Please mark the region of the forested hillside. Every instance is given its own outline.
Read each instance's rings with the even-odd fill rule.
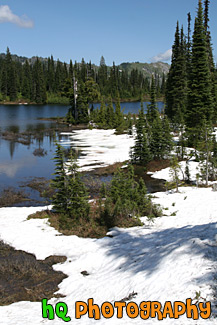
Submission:
[[[60,61],[55,61],[52,56],[47,58],[32,57],[31,59],[11,54],[8,48],[6,54],[0,54],[0,101],[24,101],[38,103],[64,103],[69,104],[74,85],[74,79],[80,85],[85,85],[86,82],[92,80],[97,86],[100,94],[107,97],[111,96],[115,98],[119,92],[121,100],[139,100],[142,95],[145,99],[149,97],[151,74],[155,75],[157,95],[158,98],[164,96],[165,88],[165,81],[169,66],[163,63],[145,64],[147,63],[124,63],[118,66],[113,63],[112,67],[107,66],[103,57],[101,57],[99,66],[94,65],[90,62],[86,63],[83,58],[81,63],[73,62],[71,60],[69,65]]]

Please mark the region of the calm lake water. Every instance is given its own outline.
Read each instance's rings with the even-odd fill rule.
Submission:
[[[9,140],[0,139],[0,191],[10,186],[17,188],[25,182],[37,177],[51,178],[54,171],[54,162],[52,159],[54,155],[55,147],[52,137],[44,135],[40,140],[32,140],[30,144],[26,145]],[[55,123],[48,121],[42,121],[38,118],[61,117],[65,116],[68,110],[68,106],[62,105],[0,105],[0,132],[6,131],[21,132],[32,130],[42,130],[48,127],[55,127]],[[121,108],[124,109],[124,113],[138,113],[140,106],[140,102],[126,103],[121,103]],[[47,153],[47,155],[40,157],[33,155],[34,149],[43,148]],[[34,190],[26,189],[32,198],[36,199],[40,199],[38,194]],[[160,112],[163,108],[163,103],[159,101],[158,106]],[[67,140],[67,136],[62,136],[61,139]],[[144,103],[144,108],[147,108],[147,102]],[[95,104],[95,108],[100,106],[99,104]]]

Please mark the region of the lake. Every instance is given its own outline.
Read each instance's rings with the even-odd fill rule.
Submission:
[[[27,145],[16,142],[12,139],[5,140],[0,137],[0,191],[10,186],[11,187],[20,188],[23,182],[27,182],[36,177],[43,177],[47,179],[51,178],[54,171],[54,162],[52,159],[54,155],[55,145],[52,137],[48,135],[44,135],[41,139],[31,139],[31,142]],[[0,105],[0,131],[5,132],[3,131],[23,132],[31,130],[39,131],[48,128],[55,127],[55,122],[49,121],[42,121],[38,118],[61,117],[65,116],[68,110],[68,106],[62,105]],[[121,108],[124,109],[124,113],[138,113],[140,106],[140,102],[128,102],[124,103],[121,103]],[[40,201],[40,198],[37,192],[29,188],[25,188],[30,197]],[[46,156],[38,156],[34,155],[34,151],[39,148],[43,148],[46,152]],[[57,138],[64,140],[64,144],[69,138],[65,135]],[[158,106],[159,110],[161,111],[163,107],[163,103],[159,101]],[[147,108],[147,102],[144,102],[144,108]],[[94,104],[95,108],[100,106],[98,104]]]

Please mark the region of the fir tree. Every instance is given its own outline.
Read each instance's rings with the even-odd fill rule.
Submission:
[[[130,164],[126,170],[122,170],[118,169],[113,178],[111,182],[110,188],[107,192],[106,199],[104,207],[101,212],[101,217],[104,223],[110,226],[115,226],[120,217],[123,219],[127,220],[127,224],[136,217],[148,215],[151,213],[155,216],[161,215],[161,211],[153,205],[150,198],[147,194],[147,190],[144,182],[141,178],[137,184],[134,178],[134,169]]]
[[[214,104],[214,119],[216,122],[217,118],[217,78],[215,66],[214,62],[212,46],[211,41],[211,34],[209,28],[209,7],[210,1],[208,0],[204,0],[204,26],[206,35],[207,51],[209,67],[211,75],[212,89],[212,93]]]
[[[55,194],[52,198],[53,209],[58,213],[63,214],[67,213],[68,212],[67,207],[67,203],[68,197],[67,199],[66,178],[66,173],[64,165],[64,153],[62,148],[57,142],[56,144],[56,153],[54,158],[53,158],[55,162],[55,174],[54,172],[55,177],[52,181],[51,186],[56,190]]]
[[[48,58],[48,63],[47,80],[47,89],[50,93],[55,92],[56,88],[55,90],[55,70],[53,57],[51,54],[51,58]]]
[[[151,126],[151,133],[150,150],[152,155],[154,159],[159,159],[163,158],[164,154],[163,141],[164,141],[163,136],[162,122],[160,117],[158,113]]]
[[[122,132],[125,127],[124,122],[124,116],[121,110],[120,99],[120,97],[118,93],[116,100],[115,106],[114,121],[114,126],[118,132]]]
[[[46,89],[43,74],[43,67],[38,57],[33,67],[33,75],[34,93],[34,101],[37,103],[45,103],[46,101]]]
[[[54,158],[56,167],[55,168],[55,177],[52,182],[51,186],[55,189],[55,194],[52,199],[53,208],[55,212],[56,212],[62,216],[62,220],[67,224],[66,218],[69,218],[75,220],[79,220],[79,218],[87,218],[89,213],[89,208],[87,191],[82,181],[78,172],[78,167],[76,163],[75,159],[71,151],[68,163],[69,167],[67,168],[65,164],[65,158],[63,150],[61,146],[56,142],[56,154]]]
[[[78,166],[76,163],[75,158],[72,153],[72,151],[71,150],[68,165],[69,163],[67,178],[67,192],[68,196],[67,205],[67,213],[69,217],[75,220],[76,219],[79,221],[80,218],[88,219],[90,208],[88,201],[88,197],[87,190],[84,184],[81,179],[81,177],[78,171]]]
[[[98,115],[98,119],[97,121],[101,127],[106,127],[107,123],[106,122],[106,106],[104,101],[104,97],[102,95],[101,100],[100,109]]]
[[[208,63],[206,35],[204,24],[203,10],[201,0],[199,0],[197,15],[195,19],[195,23],[194,30],[192,46],[192,56],[190,77],[189,84],[189,92],[187,109],[187,113],[186,124],[188,128],[194,129],[193,133],[196,138],[198,138],[198,133],[204,119],[209,123],[213,120],[213,101],[211,79],[211,75]]]
[[[163,136],[162,134],[163,139],[162,144],[162,153],[164,157],[169,155],[171,151],[173,148],[173,140],[171,132],[171,130],[170,126],[169,121],[166,115],[165,115],[162,121],[162,130]]]
[[[150,98],[151,96],[150,103],[148,106],[147,117],[148,121],[152,124],[152,123],[157,116],[158,108],[157,110],[156,101],[156,89],[154,76],[152,74],[151,87],[151,91]]]
[[[186,64],[187,56],[186,47],[186,43],[183,30],[183,26],[180,33],[179,27],[179,23],[177,22],[175,37],[175,41],[172,50],[172,61],[170,70],[168,76],[166,88],[166,113],[171,120],[178,126],[180,121],[184,117],[186,109],[187,101],[187,68]]]
[[[15,64],[12,60],[11,54],[9,48],[7,48],[7,50],[3,66],[2,83],[2,92],[5,96],[9,96],[10,100],[12,101],[16,100],[17,94],[17,86],[16,82],[17,80],[16,75]]]
[[[189,76],[191,68],[191,45],[192,47],[191,38],[191,15],[189,11],[188,16],[188,28],[187,39],[187,43],[186,60],[186,67],[187,77],[187,81],[189,80]]]
[[[27,99],[30,99],[31,97],[31,81],[32,83],[31,76],[31,72],[29,64],[27,60],[26,59],[24,66],[24,73],[22,87],[22,96]]]
[[[144,110],[143,106],[143,102],[141,100],[141,110],[140,108],[138,119],[136,123],[136,133],[135,144],[133,148],[132,149],[131,155],[131,159],[134,164],[137,164],[146,166],[149,161],[151,160],[151,154],[149,148],[147,136],[145,126],[146,121],[145,120]]]
[[[100,60],[100,64],[98,72],[98,82],[100,89],[100,90],[102,93],[105,89],[107,82],[107,77],[108,73],[107,68],[104,57],[102,56]]]
[[[106,106],[106,118],[107,124],[109,128],[113,128],[115,123],[115,118],[113,104],[111,96],[109,96],[107,108]]]

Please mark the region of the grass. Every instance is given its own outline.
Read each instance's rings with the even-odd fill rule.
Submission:
[[[89,238],[101,238],[105,236],[109,229],[103,224],[101,219],[99,215],[99,206],[97,200],[93,200],[91,203],[91,209],[90,214],[88,219],[84,219],[80,218],[79,221],[76,219],[70,219],[53,212],[54,211],[47,210],[39,211],[35,213],[28,216],[28,220],[33,219],[38,219],[36,218],[42,219],[46,218],[49,220],[50,226],[54,227],[57,230],[61,233],[65,235],[76,235],[80,237]],[[131,217],[133,218],[119,217],[115,219],[115,226],[127,228],[129,227],[140,226],[142,225],[141,221],[137,218]]]
[[[3,189],[1,193],[0,194],[0,207],[9,207],[14,205],[14,204],[30,200],[27,195],[24,191],[15,189],[16,188],[8,187],[10,188]]]
[[[36,260],[35,256],[20,250],[16,250],[0,241],[0,272],[1,282],[0,305],[6,305],[20,301],[41,301],[41,299],[45,297],[49,299],[57,295],[53,294],[58,290],[58,284],[67,276],[61,272],[53,270],[52,265],[56,263],[63,263],[67,258],[63,256],[50,256],[43,261],[41,260]]]
[[[56,94],[53,94],[48,92],[47,95],[47,104],[58,104],[69,105],[69,99],[66,97],[60,96]]]
[[[104,176],[102,175],[107,176],[113,174],[116,172],[118,168],[121,168],[124,164],[125,163],[121,163],[117,162],[119,163],[115,163],[111,165],[104,167],[97,168],[97,169],[92,172],[89,173],[91,174],[98,175],[100,176]]]

